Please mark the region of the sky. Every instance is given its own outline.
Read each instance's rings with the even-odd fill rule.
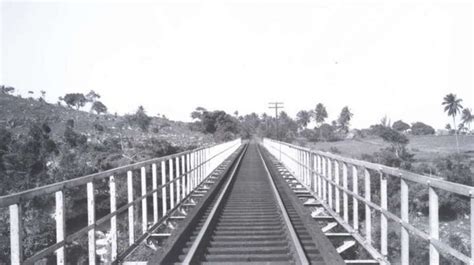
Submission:
[[[407,122],[422,121],[440,129],[452,120],[443,112],[441,101],[446,94],[453,93],[462,99],[465,107],[474,108],[474,1],[385,1],[381,0],[347,1],[168,1],[143,1],[138,3],[129,1],[40,1],[0,1],[0,83],[15,87],[24,97],[31,90],[37,98],[42,90],[46,90],[46,100],[54,103],[66,93],[96,91],[112,113],[132,113],[142,104],[150,115],[163,114],[174,120],[191,121],[190,114],[198,105],[211,110],[220,109],[230,113],[274,113],[268,107],[268,101],[284,102],[284,110],[293,117],[300,110],[314,109],[319,101],[327,107],[330,121],[336,119],[342,107],[348,106],[354,114],[351,126],[361,128],[377,123],[386,115],[393,121],[401,119]]]

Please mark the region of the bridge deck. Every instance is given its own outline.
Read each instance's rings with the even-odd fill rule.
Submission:
[[[234,175],[229,173],[225,180],[226,184],[213,195],[209,197],[210,202],[206,207],[202,207],[201,212],[195,214],[195,222],[188,222],[189,229],[182,228],[175,231],[183,234],[171,244],[165,244],[164,249],[150,259],[150,263],[208,263],[237,263],[248,262],[255,263],[268,262],[286,264],[343,264],[343,260],[329,241],[323,234],[308,212],[304,212],[303,205],[296,195],[289,189],[287,184],[278,174],[275,165],[271,163],[265,152],[261,152],[256,144],[251,143],[240,162],[234,165]]]

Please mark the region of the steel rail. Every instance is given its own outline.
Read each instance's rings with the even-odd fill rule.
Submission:
[[[262,156],[259,146],[257,145],[258,154],[263,164],[269,180],[276,199],[279,207],[282,213],[283,218],[289,233],[290,238],[294,248],[295,248],[298,259],[298,264],[306,265],[310,263],[309,262],[306,256],[303,248],[289,217],[285,207],[271,175],[265,161]]]
[[[237,170],[239,167],[243,157],[247,151],[248,145],[247,145],[239,157],[236,163],[219,196],[203,226],[189,250],[182,264],[190,264],[192,263],[198,249],[201,245],[203,241],[204,237],[209,230],[211,222],[215,217],[218,209],[222,202],[224,197],[229,189],[229,187],[236,174]]]

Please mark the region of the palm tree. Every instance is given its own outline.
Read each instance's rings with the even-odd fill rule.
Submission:
[[[462,119],[462,123],[467,125],[470,132],[470,124],[474,121],[474,117],[472,113],[471,109],[465,108],[467,109],[463,109],[461,119]]]
[[[458,99],[455,94],[449,93],[451,94],[446,95],[443,100],[442,105],[445,105],[444,110],[444,111],[448,113],[448,116],[452,116],[453,118],[453,125],[454,130],[456,130],[456,115],[463,109],[462,104],[461,106],[462,99]],[[456,131],[455,132],[457,151],[459,154],[459,144],[458,140],[457,131]]]
[[[325,107],[322,103],[318,103],[315,110],[314,114],[314,118],[317,124],[321,125],[328,116],[328,115],[327,111]]]
[[[296,121],[299,126],[304,129],[305,128],[306,128],[311,119],[310,112],[309,112],[305,110],[302,110],[297,113],[297,119]]]

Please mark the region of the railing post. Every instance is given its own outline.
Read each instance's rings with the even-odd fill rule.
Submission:
[[[193,151],[190,155],[190,179],[191,179],[190,183],[191,183],[190,187],[190,191],[191,193],[194,189],[196,180],[195,182],[195,178],[196,174],[195,169],[195,154]]]
[[[142,234],[144,234],[147,232],[148,224],[147,201],[147,197],[146,197],[142,199]],[[146,186],[146,169],[145,167],[141,167],[141,195],[143,196],[147,193]]]
[[[177,177],[176,184],[176,196],[177,196],[176,200],[177,204],[179,204],[181,200],[181,186],[180,169],[180,162],[179,157],[177,157],[175,158],[176,172],[176,179]]]
[[[95,225],[95,205],[94,186],[93,182],[88,182],[87,185],[87,195],[88,225]],[[95,265],[96,263],[96,250],[95,227],[94,227],[88,231],[88,252],[89,264],[91,265]]]
[[[191,155],[188,153],[186,156],[186,179],[187,177],[186,186],[186,194],[187,196],[190,192],[191,190],[191,172],[190,174],[191,168],[191,164],[190,159],[191,161]]]
[[[56,241],[57,243],[65,241],[66,231],[65,206],[64,192],[61,190],[55,193],[56,209],[55,208],[56,231]],[[65,259],[66,255],[65,246],[64,246],[56,250],[57,265],[67,264]]]
[[[324,202],[327,202],[327,174],[326,159],[325,157],[321,157],[322,161],[322,185],[323,183],[322,190],[322,197]]]
[[[305,164],[304,162],[305,170],[305,183],[308,187],[310,184],[310,169],[309,164],[310,159],[309,152],[307,151],[305,151]]]
[[[471,251],[471,264],[474,264],[474,195],[472,191],[469,192],[470,198],[470,233]]]
[[[154,162],[152,165],[152,188],[154,192],[153,193],[153,224],[156,224],[158,221],[158,215],[159,217],[158,210],[158,193],[157,188],[158,184],[157,177],[157,166]]]
[[[111,261],[115,261],[117,257],[117,215],[111,217],[110,221],[111,223]],[[109,180],[110,198],[110,212],[112,213],[116,212],[117,207],[116,202],[116,183],[115,178],[114,176],[110,176]]]
[[[128,209],[128,220],[129,240],[129,244],[130,246],[134,244],[135,239],[134,238],[135,229],[134,228],[134,204],[132,204]],[[132,203],[134,199],[133,196],[134,191],[133,190],[133,172],[131,171],[127,171],[127,195],[128,203]]]
[[[387,218],[384,213],[381,213],[381,254],[386,257],[388,254],[388,245],[387,241],[388,237],[388,225]],[[380,175],[381,203],[381,207],[383,210],[387,210],[388,205],[387,194],[387,179],[383,172],[381,171],[380,170]]]
[[[348,195],[346,191],[348,188],[348,171],[347,164],[345,163],[343,163],[343,186],[344,190],[343,195],[343,203],[344,221],[348,224],[349,224],[348,201]]]
[[[13,204],[9,206],[10,226],[10,242],[11,260],[11,264],[21,264],[23,260],[22,245],[22,225],[21,208],[21,204]]]
[[[164,217],[167,213],[167,190],[166,186],[164,186],[166,183],[166,164],[164,160],[161,163],[161,175],[162,193],[162,213]]]
[[[182,179],[181,186],[182,184],[182,198],[184,199],[186,196],[186,175],[187,177],[185,163],[186,157],[184,154],[181,158],[181,174],[183,175],[181,179]]]
[[[439,239],[439,212],[438,195],[434,189],[431,185],[429,188],[429,221],[430,235],[430,239]],[[430,265],[435,265],[439,264],[439,253],[435,246],[434,246],[431,241],[429,246],[430,252]]]
[[[332,211],[334,209],[333,206],[333,185],[331,182],[333,181],[332,172],[332,160],[329,158],[327,158],[327,175],[328,179],[327,183],[328,187],[328,195],[329,207]]]
[[[401,183],[401,218],[402,222],[404,222],[408,223],[409,221],[409,192],[408,185],[404,179],[400,175]],[[409,264],[409,234],[407,228],[405,228],[402,224],[401,229],[401,263],[404,264]]]
[[[340,214],[340,188],[339,190],[340,184],[340,172],[339,163],[336,159],[334,162],[335,181],[336,185],[335,192],[336,201],[335,202],[335,210],[337,214]]]
[[[173,183],[174,175],[173,160],[171,157],[169,160],[169,180],[170,186],[169,184],[170,190],[170,209],[171,211],[174,207],[174,181]]]
[[[310,164],[309,162],[310,170],[310,178],[311,184],[310,182],[311,191],[315,191],[316,189],[316,182],[315,165],[315,155],[312,153],[310,153]]]
[[[322,170],[321,161],[322,159],[320,155],[317,156],[318,164],[317,162],[318,170],[318,195],[321,201],[323,201],[322,192]]]
[[[358,231],[359,229],[358,205],[358,201],[356,197],[353,196],[353,226],[354,230]],[[357,167],[353,165],[352,167],[353,177],[353,193],[357,195],[358,195],[358,172]]]
[[[368,244],[372,244],[372,230],[371,213],[371,209],[367,203],[365,203],[365,221],[366,239]],[[371,183],[370,174],[369,172],[365,167],[364,170],[365,182],[364,180],[365,188],[364,192],[365,194],[365,200],[369,202],[371,202]]]

